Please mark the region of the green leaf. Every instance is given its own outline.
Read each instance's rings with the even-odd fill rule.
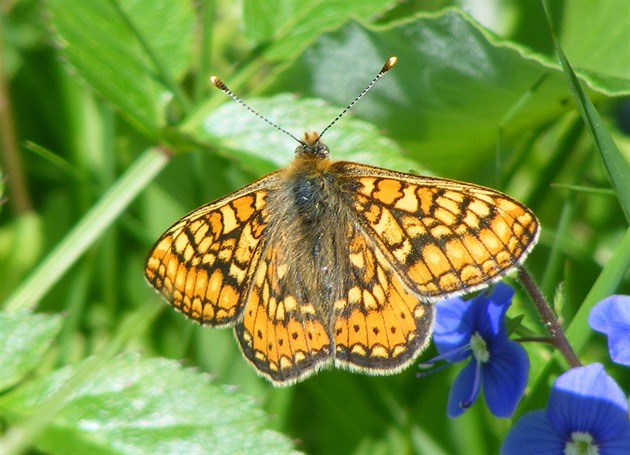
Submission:
[[[53,0],[48,3],[52,23],[60,49],[71,65],[93,88],[119,108],[126,117],[144,134],[155,135],[156,131],[165,121],[166,106],[178,90],[170,81],[181,76],[190,64],[192,53],[192,39],[194,28],[194,17],[190,2],[175,2],[167,0],[152,1],[149,8],[145,1],[135,0],[121,2],[118,9],[113,2],[103,0],[85,1],[67,1]],[[152,50],[159,63],[152,59],[147,47]],[[170,73],[164,74],[164,67]]]
[[[227,388],[214,385],[203,375],[182,367],[176,362],[163,359],[142,360],[138,355],[127,354],[114,359],[103,368],[67,402],[65,406],[41,435],[36,444],[39,450],[52,453],[287,453],[292,450],[292,443],[282,435],[265,429],[268,418],[257,407],[252,399]],[[4,414],[13,422],[38,410],[38,405],[64,384],[80,366],[65,368],[29,384],[2,398],[0,404]]]
[[[61,316],[51,315],[34,314],[28,311],[21,311],[14,314],[0,313],[0,357],[2,364],[0,379],[0,391],[16,384],[40,362],[45,351],[50,347],[51,343],[61,328],[62,320]]]
[[[630,29],[627,22],[630,11],[627,2],[609,1],[603,2],[565,2],[560,29],[560,41],[567,56],[576,69],[587,70],[598,77],[612,81],[617,79],[621,82],[625,82],[625,91],[628,91],[628,80],[630,76],[630,53],[627,48],[630,41]],[[604,90],[609,88],[604,84],[599,87]]]
[[[387,57],[395,53],[399,59],[398,63],[375,89],[357,105],[353,112],[365,117],[399,141],[412,157],[434,170],[453,176],[461,175],[487,163],[492,157],[498,127],[511,109],[529,89],[534,88],[526,102],[510,119],[505,132],[508,138],[524,134],[551,121],[573,107],[565,101],[570,94],[561,70],[553,61],[507,41],[498,39],[471,18],[456,9],[436,14],[426,14],[386,27],[370,27],[352,21],[340,29],[322,36],[269,87],[269,92],[292,91],[323,98],[334,104],[345,105],[378,70]],[[607,91],[616,95],[628,93],[629,79],[625,88],[614,93],[615,85],[611,84]],[[584,80],[596,90],[605,81]],[[593,90],[594,99],[601,99],[604,95]]]
[[[395,4],[390,0],[373,0],[366,2],[336,2],[317,0],[311,0],[295,2],[289,2],[281,0],[271,0],[273,1],[257,2],[248,1],[243,3],[243,15],[247,37],[257,45],[268,45],[265,54],[266,59],[279,61],[296,55],[300,52],[325,30],[331,30],[336,28],[350,17],[369,19],[384,11],[388,5]]]

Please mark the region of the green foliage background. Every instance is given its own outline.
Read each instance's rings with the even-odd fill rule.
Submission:
[[[522,200],[537,213],[544,231],[527,265],[560,316],[570,339],[584,363],[601,361],[621,385],[630,383],[629,373],[607,362],[605,338],[592,334],[585,321],[592,304],[611,293],[630,293],[630,201],[630,151],[628,103],[630,88],[630,5],[619,1],[553,1],[550,12],[561,45],[577,76],[570,85],[570,70],[559,63],[542,5],[528,0],[505,2],[390,1],[346,2],[310,1],[229,2],[138,0],[58,1],[16,0],[2,3],[2,167],[0,219],[0,416],[2,453],[20,453],[33,449],[48,453],[205,453],[228,452],[389,453],[496,453],[512,421],[493,418],[480,402],[456,421],[445,418],[446,398],[458,366],[418,380],[415,367],[393,377],[371,377],[329,370],[291,388],[274,389],[245,364],[230,331],[199,327],[169,309],[143,280],[143,263],[150,246],[167,227],[193,208],[237,189],[269,171],[289,163],[296,144],[209,86],[208,75],[217,74],[254,108],[297,136],[306,130],[320,131],[371,79],[389,56],[397,55],[400,63],[343,119],[325,135],[333,157],[405,171],[434,174],[492,186]],[[567,364],[543,344],[526,343],[532,366],[528,391],[515,416],[545,405],[548,387]],[[544,328],[520,291],[508,316],[524,316],[514,336],[544,335]]]

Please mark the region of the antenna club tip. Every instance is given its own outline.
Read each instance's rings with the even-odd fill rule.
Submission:
[[[398,60],[396,56],[391,56],[386,62],[381,70],[381,72],[382,74],[388,71],[393,67],[396,65],[397,61]]]
[[[224,83],[223,83],[219,77],[213,75],[213,76],[210,77],[210,80],[211,84],[220,89],[225,91],[227,88]]]

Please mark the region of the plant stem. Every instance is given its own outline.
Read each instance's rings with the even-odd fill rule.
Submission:
[[[577,357],[566,337],[562,328],[535,282],[524,267],[520,267],[518,273],[519,278],[525,289],[530,296],[535,307],[542,319],[550,335],[552,344],[557,348],[571,367],[576,367],[581,366],[581,362]]]
[[[512,338],[512,340],[518,342],[518,343],[531,342],[550,344],[555,346],[553,340],[549,337],[521,337],[517,338]]]
[[[170,154],[162,148],[151,148],[141,154],[132,165],[118,179],[100,199],[65,236],[59,244],[42,260],[36,268],[8,298],[2,305],[5,312],[11,313],[23,309],[34,309],[45,294],[57,283],[62,279],[63,275],[95,242],[116,220],[124,210],[128,207],[138,194],[146,188],[152,180],[167,164]]]

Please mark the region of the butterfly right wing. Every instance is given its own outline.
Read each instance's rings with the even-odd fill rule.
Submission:
[[[367,235],[375,244],[410,290],[426,301],[433,301],[478,290],[494,282],[524,261],[538,239],[539,225],[533,213],[517,201],[497,191],[476,185],[451,180],[411,175],[354,163],[336,162],[333,170],[341,176],[342,197]]]
[[[155,244],[148,256],[145,267],[145,276],[149,283],[175,308],[197,322],[217,327],[230,326],[241,314],[252,277],[258,266],[263,235],[269,222],[269,214],[267,208],[267,197],[278,185],[278,173],[272,173],[232,194],[196,209],[169,228]]]

